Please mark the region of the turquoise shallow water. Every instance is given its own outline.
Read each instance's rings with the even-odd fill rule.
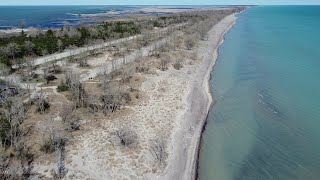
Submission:
[[[204,134],[202,147],[200,153],[199,179],[204,180],[295,180],[320,180],[320,19],[320,6],[265,6],[252,8],[239,15],[237,23],[226,35],[224,44],[220,48],[218,61],[212,73],[212,93],[216,101],[209,114],[208,123]]]

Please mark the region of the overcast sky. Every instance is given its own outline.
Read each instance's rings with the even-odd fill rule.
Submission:
[[[248,4],[263,5],[271,4],[272,5],[277,5],[281,4],[288,5],[307,4],[308,5],[315,4],[320,5],[320,0],[0,0],[0,5],[228,5],[239,4],[244,5]]]

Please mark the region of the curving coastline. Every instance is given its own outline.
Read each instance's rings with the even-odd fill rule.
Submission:
[[[214,51],[211,63],[207,70],[207,73],[204,79],[204,90],[209,101],[208,101],[205,118],[204,116],[200,129],[200,135],[198,136],[198,140],[196,148],[195,158],[193,162],[194,166],[194,169],[192,175],[192,179],[198,179],[198,175],[199,159],[200,149],[202,138],[202,136],[206,126],[208,114],[210,109],[213,104],[214,106],[214,101],[211,92],[210,80],[211,78],[211,73],[214,67],[218,57],[218,51],[220,47],[224,42],[224,37],[227,32],[231,29],[236,22],[237,17],[235,16],[239,13],[235,13],[235,14],[230,15],[227,20],[225,19],[221,21],[226,21],[226,25],[228,25],[224,30],[222,34],[217,34],[216,37],[219,37],[219,44],[214,47]],[[213,32],[209,32],[212,34],[209,34],[213,36],[215,35],[211,33]]]
[[[210,79],[210,74],[214,66],[218,56],[218,49],[223,42],[225,33],[235,24],[237,18],[235,14],[231,14],[215,25],[208,33],[208,41],[201,41],[198,48],[198,56],[201,60],[201,61],[192,72],[192,78],[187,95],[184,100],[188,107],[181,114],[178,127],[175,131],[171,144],[172,149],[168,161],[168,166],[163,175],[159,179],[197,179],[197,166],[200,143],[203,130],[209,110],[213,101],[210,91],[209,81]]]
[[[214,61],[213,65],[208,69],[208,73],[210,73],[206,76],[208,76],[206,85],[207,95],[211,102],[208,104],[208,108],[205,119],[203,121],[202,128],[201,126],[201,131],[197,147],[196,160],[194,163],[195,163],[195,177],[194,175],[193,179],[199,179],[198,172],[200,156],[201,145],[203,137],[203,133],[205,130],[207,122],[208,114],[210,109],[214,104],[213,98],[211,92],[210,79],[211,81],[211,73],[213,70],[218,57],[218,52],[220,47],[224,42],[224,37],[227,32],[231,29],[236,22],[237,17],[235,17],[237,13],[232,15],[234,16],[234,20],[227,28],[221,36],[219,45],[216,47],[215,51],[215,56],[213,57]]]

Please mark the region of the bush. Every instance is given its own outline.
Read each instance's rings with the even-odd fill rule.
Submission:
[[[38,100],[37,107],[37,112],[43,113],[47,111],[50,107],[50,106],[49,102],[45,99],[40,99],[42,100]]]
[[[141,73],[145,73],[149,71],[149,67],[143,66],[139,65],[141,66],[137,66],[136,68],[136,72]]]
[[[50,81],[53,81],[57,79],[56,76],[52,75],[53,74],[48,74],[50,75],[45,76],[45,78],[48,85]]]
[[[194,49],[192,48],[194,47],[196,43],[194,39],[195,38],[189,37],[185,40],[185,45],[188,50]]]
[[[183,66],[181,62],[182,61],[176,61],[173,65],[175,69],[180,70],[182,67],[183,69]]]
[[[60,92],[68,91],[69,89],[68,85],[64,83],[62,83],[57,87],[57,91]]]
[[[159,64],[159,68],[161,71],[165,71],[168,70],[168,65],[169,61],[168,58],[170,57],[167,56],[163,56],[165,57],[161,57]]]
[[[137,143],[138,143],[138,136],[136,132],[132,129],[128,127],[122,127],[116,131],[115,134],[118,139],[119,140],[121,145],[126,146],[126,147],[131,146]]]
[[[55,65],[54,65],[49,69],[49,73],[58,74],[62,73],[62,71],[61,66]]]
[[[122,93],[120,94],[121,100],[125,101],[125,103],[129,103],[132,99],[129,93]]]
[[[40,146],[40,151],[47,153],[51,153],[55,151],[53,140],[50,138],[46,138],[48,139],[44,139]]]
[[[64,117],[63,121],[65,125],[65,130],[71,132],[76,131],[80,129],[80,119],[78,115],[77,116],[76,112],[72,111],[69,115]]]
[[[9,145],[9,141],[10,139],[9,134],[10,128],[11,130],[10,123],[7,119],[4,118],[0,118],[0,143],[5,145]]]
[[[101,102],[105,105],[113,104],[115,102],[115,98],[114,95],[102,95],[100,98]]]
[[[56,136],[52,131],[50,137],[47,138],[43,140],[42,144],[40,146],[40,151],[47,153],[51,153],[57,150],[65,147],[67,140],[68,139],[58,136]]]

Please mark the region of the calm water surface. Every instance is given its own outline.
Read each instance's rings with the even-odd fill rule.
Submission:
[[[204,136],[200,157],[200,164],[199,175],[201,180],[312,180],[320,180],[320,6],[266,6],[252,8],[241,14],[236,24],[226,36],[225,42],[220,49],[218,61],[212,73],[212,93],[217,103],[210,111],[208,123]]]
[[[26,27],[63,27],[64,22],[69,22],[73,26],[80,25],[78,24],[94,23],[93,17],[97,18],[101,17],[105,18],[111,15],[126,15],[130,13],[144,13],[138,11],[137,7],[131,6],[95,6],[0,6],[0,29],[6,29],[10,28],[19,27],[22,21]]]

